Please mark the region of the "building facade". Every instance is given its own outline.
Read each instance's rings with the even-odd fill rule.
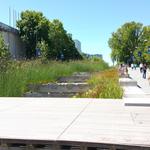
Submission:
[[[79,40],[75,39],[74,42],[75,42],[75,46],[80,53],[81,53],[81,42]]]
[[[25,47],[19,35],[19,31],[16,29],[9,26],[5,24],[0,22],[0,35],[1,33],[4,39],[5,44],[7,45],[10,51],[12,58],[16,59],[20,59],[25,57]]]
[[[96,57],[102,59],[103,59],[103,55],[101,54],[85,54],[88,58],[92,58]]]

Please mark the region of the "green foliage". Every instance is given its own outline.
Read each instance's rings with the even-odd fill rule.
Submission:
[[[109,45],[112,50],[111,57],[113,61],[128,63],[133,63],[133,61],[137,62],[146,61],[148,60],[144,57],[144,55],[140,57],[138,54],[139,50],[140,51],[144,54],[144,49],[146,48],[146,44],[150,41],[150,28],[149,26],[145,27],[140,23],[132,22],[128,22],[130,23],[126,23],[114,33],[112,33],[112,37],[109,40]],[[148,42],[145,42],[146,41]]]
[[[94,75],[93,76],[89,81],[89,83],[93,88],[90,89],[90,90],[83,94],[77,96],[77,97],[88,98],[105,98],[118,99],[122,98],[123,94],[123,91],[119,84],[119,80],[118,71],[115,69],[110,69],[112,70],[108,70],[101,72],[100,72]]]
[[[47,57],[48,54],[47,53],[49,49],[49,48],[48,44],[44,41],[43,40],[40,42],[38,42],[37,47],[41,50],[41,54],[42,60],[45,60],[48,56]]]
[[[41,12],[32,11],[28,11],[28,10],[26,11],[21,13],[21,21],[20,19],[17,23],[17,27],[18,27],[20,31],[20,35],[26,46],[26,52],[27,58],[35,57],[36,53],[36,46],[37,42],[43,40],[41,39],[47,40],[48,38],[49,22],[50,21],[46,19]]]
[[[49,39],[50,47],[50,48],[48,52],[47,53],[48,58],[59,60],[62,53],[64,55],[64,59],[66,60],[73,59],[79,59],[83,58],[81,56],[75,47],[74,41],[73,41],[71,36],[68,33],[67,35],[67,31],[64,28],[62,22],[60,22],[60,21],[56,19],[54,20],[50,23]]]
[[[94,62],[102,61],[104,60],[98,57],[95,56],[89,59],[92,61],[96,61]]]
[[[6,72],[10,63],[10,53],[7,46],[5,45],[4,40],[1,34],[0,35],[0,72]]]
[[[148,49],[150,45],[150,26],[147,26],[143,28],[143,34],[142,39],[143,37],[142,41],[143,39],[143,46],[142,44],[139,50],[141,50],[142,54],[141,59],[144,61],[141,61],[149,64],[150,64],[150,54],[148,54]]]
[[[60,59],[60,55],[63,54],[66,60],[73,59],[82,59],[81,55],[79,53],[75,47],[74,41],[72,39],[64,28],[62,22],[56,19],[51,22],[47,19],[45,18],[41,12],[31,11],[27,11],[29,10],[26,11],[21,13],[21,21],[20,19],[17,23],[17,26],[20,30],[20,35],[26,46],[27,52],[27,58],[31,58],[36,56],[36,48],[38,48],[39,44],[37,43],[41,43],[40,47],[41,49],[41,45],[43,49],[42,43],[44,43],[46,49],[43,52],[43,50],[41,51],[45,54],[42,54],[45,58],[50,59],[56,60]]]
[[[108,68],[108,65],[104,62],[79,61],[63,62],[50,61],[45,64],[44,64],[39,60],[33,60],[35,61],[31,61],[19,62],[20,61],[13,62],[12,66],[7,72],[2,74],[0,71],[0,96],[20,96],[24,94],[22,93],[25,93],[27,89],[27,85],[30,83],[44,83],[55,82],[59,77],[64,76],[68,76],[74,73],[75,72],[94,72],[106,69]]]

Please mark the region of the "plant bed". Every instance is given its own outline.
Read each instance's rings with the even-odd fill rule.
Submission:
[[[93,62],[89,60],[79,61],[62,62],[50,61],[45,64],[44,64],[39,60],[34,60],[30,61],[15,61],[12,63],[12,67],[6,72],[2,74],[0,71],[0,96],[3,97],[19,97],[21,96],[29,90],[28,87],[29,84],[43,84],[52,83],[56,82],[59,78],[73,75],[73,73],[78,72],[90,72],[90,73],[107,69],[109,68],[107,64],[103,61],[97,62]]]
[[[82,94],[79,94],[75,97],[80,98],[106,98],[110,99],[108,98],[115,99],[121,99],[123,95],[123,89],[120,87],[119,82],[119,78],[118,71],[115,69],[109,69],[111,70],[102,71],[104,72],[97,73],[94,75],[92,77],[89,81],[90,86],[92,87],[94,88],[92,88],[88,91]]]

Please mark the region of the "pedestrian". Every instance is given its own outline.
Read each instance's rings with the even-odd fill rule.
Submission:
[[[63,63],[64,60],[64,54],[62,52],[60,58]]]
[[[137,66],[135,63],[134,66],[135,71]]]
[[[143,78],[146,79],[147,66],[145,63],[143,66]]]
[[[142,74],[143,70],[143,65],[144,64],[140,63],[140,71]]]
[[[133,62],[131,65],[132,71],[134,67],[134,66]]]
[[[124,70],[125,77],[129,77],[128,71],[128,67],[129,66],[125,65]]]
[[[124,76],[124,69],[123,64],[120,64],[119,69],[119,75],[120,77]]]

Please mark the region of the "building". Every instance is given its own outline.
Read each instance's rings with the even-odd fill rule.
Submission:
[[[101,54],[96,54],[94,55],[93,56],[93,57],[97,57],[103,59],[103,55]]]
[[[12,58],[17,59],[23,58],[25,55],[25,47],[19,35],[19,31],[16,29],[9,26],[5,24],[0,22],[0,35],[1,33],[4,39],[5,44],[7,45],[10,51]]]
[[[81,42],[79,40],[75,39],[74,42],[75,42],[75,46],[80,53],[81,53]]]
[[[101,54],[85,54],[88,58],[92,58],[97,57],[103,59],[103,55]]]

